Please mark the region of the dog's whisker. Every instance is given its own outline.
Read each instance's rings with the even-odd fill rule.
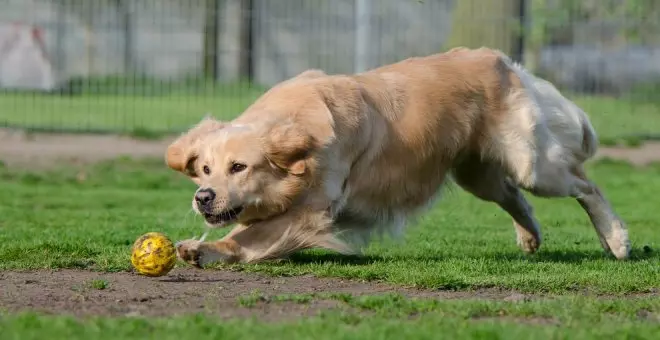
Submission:
[[[202,235],[199,239],[198,241],[203,242],[207,237],[209,233],[209,232],[208,228]]]
[[[182,217],[182,224],[186,224],[188,221],[189,223],[191,216],[194,220],[195,216],[195,213],[193,209],[191,208],[190,210],[186,211],[186,212]]]

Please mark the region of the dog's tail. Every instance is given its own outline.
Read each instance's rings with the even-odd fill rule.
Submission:
[[[582,129],[583,133],[583,138],[582,142],[583,150],[587,158],[590,158],[594,156],[598,150],[599,142],[597,134],[591,123],[584,112],[581,116]]]
[[[535,93],[529,93],[533,96],[543,93],[544,96],[550,96],[559,105],[559,110],[565,113],[563,116],[567,117],[572,117],[573,122],[579,124],[579,130],[582,136],[581,140],[577,140],[581,145],[579,158],[586,159],[593,157],[596,153],[599,145],[598,136],[588,116],[584,111],[571,101],[564,97],[554,85],[546,80],[535,76],[530,73],[520,64],[512,60],[506,55],[500,51],[497,51],[501,58],[510,69],[515,73],[526,88],[531,89],[536,89]]]

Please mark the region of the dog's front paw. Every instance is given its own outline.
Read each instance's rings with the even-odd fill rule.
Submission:
[[[177,256],[178,258],[198,268],[203,268],[205,265],[216,262],[220,262],[231,263],[239,260],[239,253],[236,246],[229,242],[224,241],[212,242],[202,242],[201,240],[193,239],[187,240],[176,242]]]
[[[180,241],[176,243],[177,257],[183,261],[188,263],[198,268],[202,267],[200,260],[202,254],[199,248],[202,242],[198,240],[192,239]]]

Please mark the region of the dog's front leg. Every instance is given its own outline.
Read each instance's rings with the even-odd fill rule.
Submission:
[[[207,264],[214,262],[223,262],[228,263],[245,262],[244,249],[231,237],[246,230],[248,227],[244,225],[238,225],[220,240],[208,242],[203,242],[207,233],[199,239],[192,239],[180,241],[176,243],[177,252],[178,258],[196,267],[200,268]]]
[[[179,241],[176,245],[178,258],[196,267],[201,268],[207,264],[215,262],[222,262],[229,263],[240,262],[241,258],[241,250],[240,246],[230,239],[226,240],[224,239],[211,242],[205,242],[194,239]]]
[[[300,250],[315,247],[319,247],[337,251],[343,253],[352,253],[351,249],[342,242],[335,238],[332,229],[332,222],[326,211],[311,211],[307,209],[302,209],[298,211],[292,211],[274,218],[249,225],[240,225],[236,227],[228,234],[220,240],[212,242],[204,242],[197,240],[186,240],[177,243],[177,252],[180,259],[197,267],[202,267],[207,264],[214,262],[237,263],[251,263],[266,260],[282,258]]]

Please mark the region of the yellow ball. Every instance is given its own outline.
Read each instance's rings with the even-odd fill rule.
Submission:
[[[168,273],[174,266],[177,260],[175,247],[168,237],[161,233],[155,232],[149,232],[138,238],[133,245],[132,250],[131,262],[134,268],[141,274],[153,277],[162,276]]]

